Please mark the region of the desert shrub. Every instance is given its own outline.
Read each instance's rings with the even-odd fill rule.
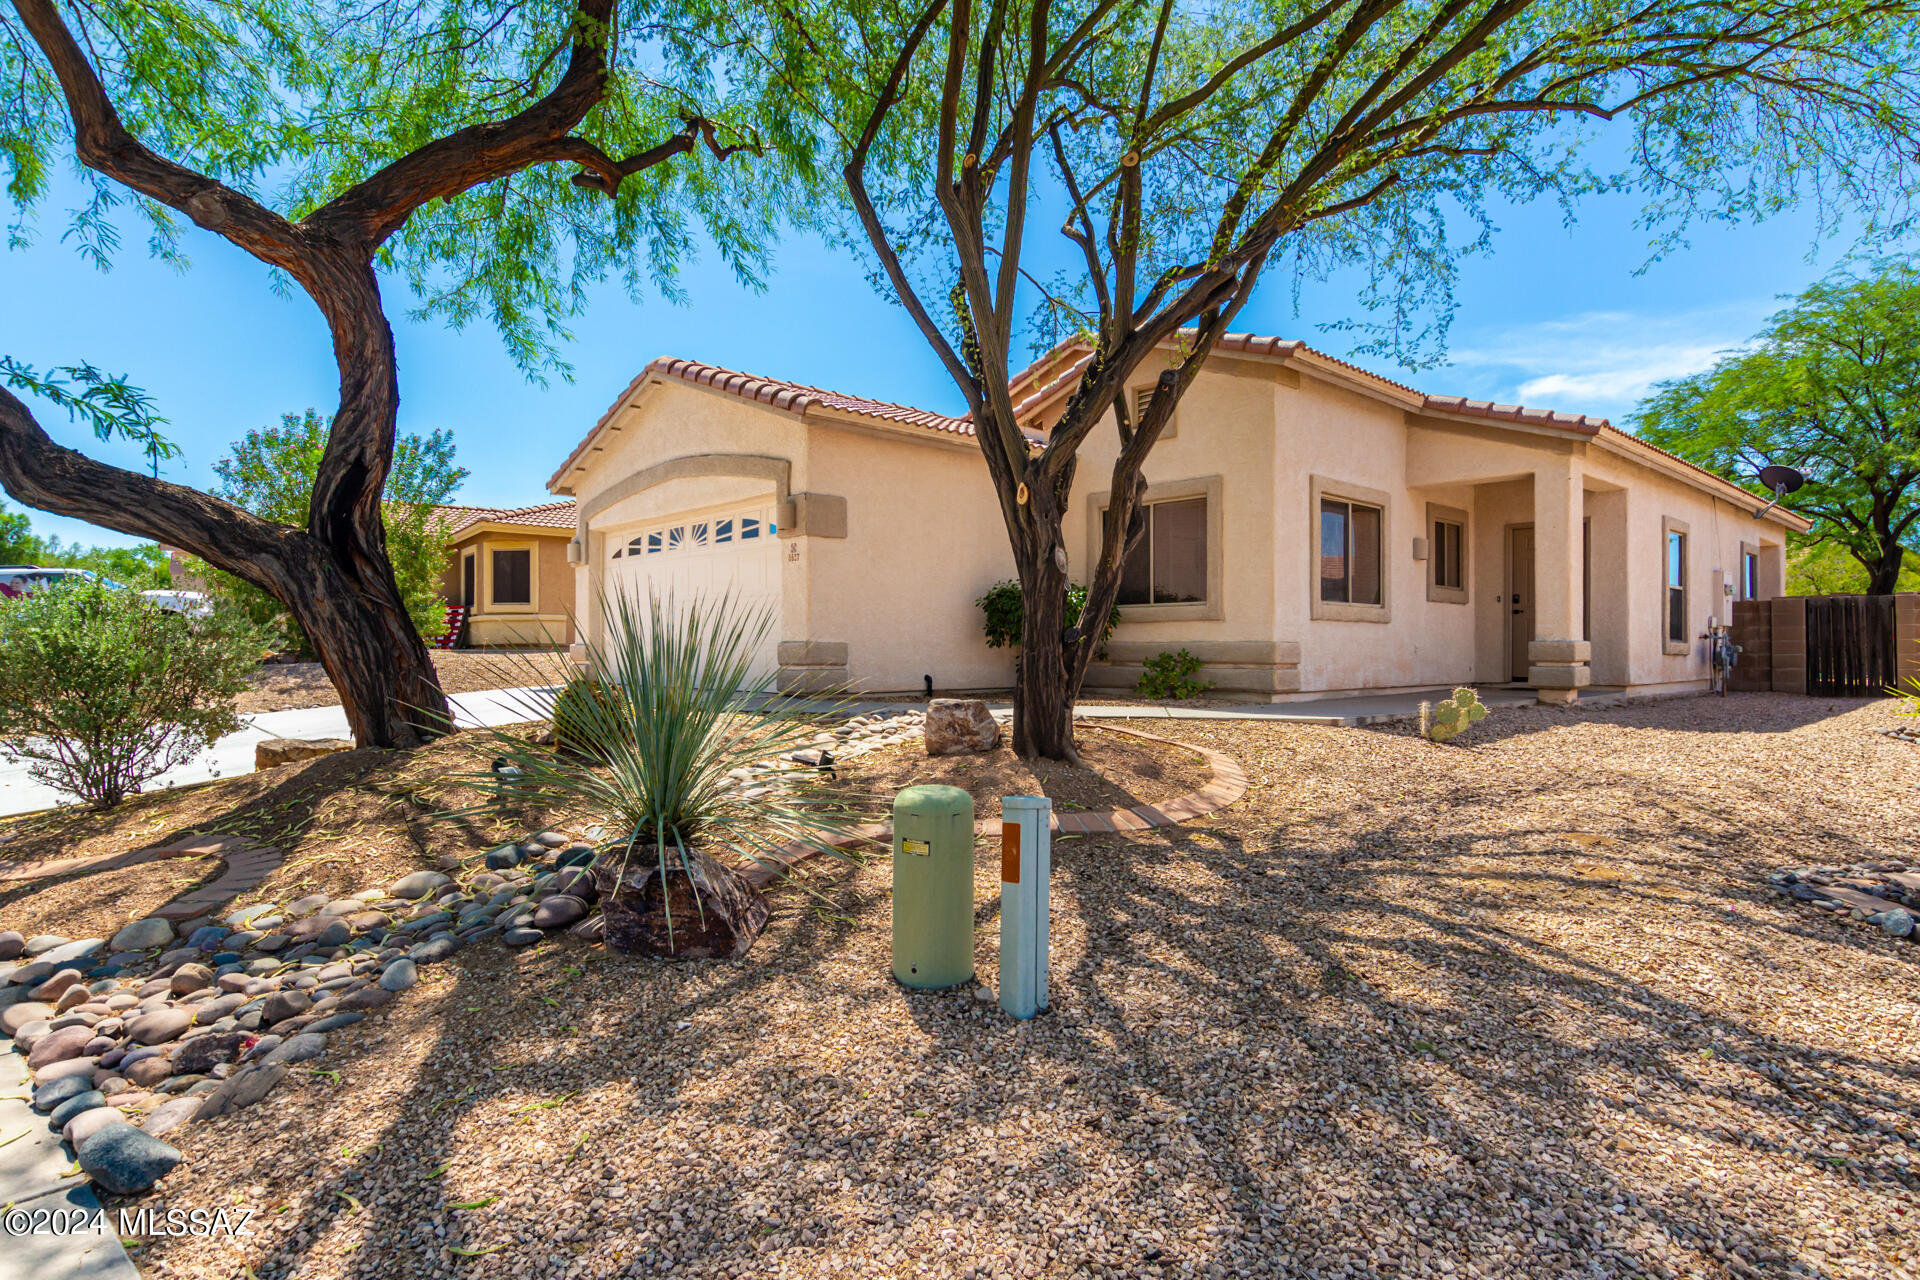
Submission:
[[[1023,597],[1020,583],[1016,580],[1006,580],[995,584],[975,603],[985,614],[985,636],[990,647],[1017,647],[1021,639]],[[1088,589],[1084,584],[1069,583],[1064,621],[1067,627],[1077,627],[1086,604]],[[1104,645],[1120,619],[1120,609],[1115,605],[1099,637],[1101,646],[1095,656],[1105,659]]]
[[[1202,661],[1183,648],[1174,653],[1165,651],[1145,661],[1142,677],[1138,684],[1138,691],[1143,697],[1182,699],[1198,696],[1213,687],[1213,682],[1195,679],[1203,665]]]
[[[10,759],[27,761],[34,777],[103,809],[112,806],[162,772],[194,756],[213,740],[241,726],[231,702],[243,690],[259,656],[260,639],[231,615],[195,620],[162,610],[130,590],[116,590],[96,582],[74,582],[0,602],[0,751]]]
[[[619,722],[610,718],[611,709],[617,705],[618,695],[601,681],[586,675],[574,675],[564,683],[555,696],[551,713],[557,749],[571,754],[586,755],[594,748],[601,725]]]

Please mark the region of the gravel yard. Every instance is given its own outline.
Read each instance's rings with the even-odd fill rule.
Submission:
[[[1913,945],[1769,893],[1765,873],[1781,866],[1911,856],[1920,747],[1874,732],[1895,722],[1887,705],[1739,694],[1605,709],[1497,712],[1462,746],[1436,747],[1395,728],[1348,730],[1237,722],[1156,722],[1155,732],[1225,750],[1245,765],[1254,790],[1222,815],[1135,838],[1062,838],[1055,845],[1053,1012],[1017,1026],[968,991],[909,994],[888,977],[888,867],[810,862],[806,886],[776,891],[776,920],[744,963],[667,964],[620,958],[563,937],[519,953],[477,946],[430,970],[379,1018],[332,1034],[328,1053],[250,1110],[175,1132],[188,1158],[142,1205],[256,1210],[248,1238],[150,1238],[134,1255],[151,1277],[1043,1276],[1424,1275],[1895,1276],[1915,1269],[1913,1143],[1920,1134],[1920,1013]],[[997,879],[986,855],[976,876],[979,978],[995,981]]]

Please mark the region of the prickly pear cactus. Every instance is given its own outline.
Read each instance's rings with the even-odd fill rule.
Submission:
[[[1455,688],[1452,698],[1436,703],[1422,703],[1420,710],[1420,727],[1422,735],[1435,742],[1448,742],[1464,734],[1471,725],[1487,717],[1488,710],[1470,687]]]

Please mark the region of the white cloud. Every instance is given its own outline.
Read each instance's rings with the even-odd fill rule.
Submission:
[[[1778,303],[1771,299],[1663,315],[1594,310],[1540,323],[1471,333],[1453,350],[1450,368],[1428,378],[1438,391],[1450,375],[1468,385],[1447,385],[1446,392],[1569,412],[1602,415],[1619,421],[1658,383],[1706,369],[1725,352],[1746,342]]]

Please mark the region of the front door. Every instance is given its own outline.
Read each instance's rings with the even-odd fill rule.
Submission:
[[[468,554],[462,557],[462,587],[460,603],[471,608],[475,601],[475,587],[476,555]]]
[[[1529,669],[1529,647],[1534,635],[1534,528],[1529,525],[1511,527],[1509,532],[1508,576],[1510,611],[1510,629],[1511,679],[1517,682],[1527,682]]]

